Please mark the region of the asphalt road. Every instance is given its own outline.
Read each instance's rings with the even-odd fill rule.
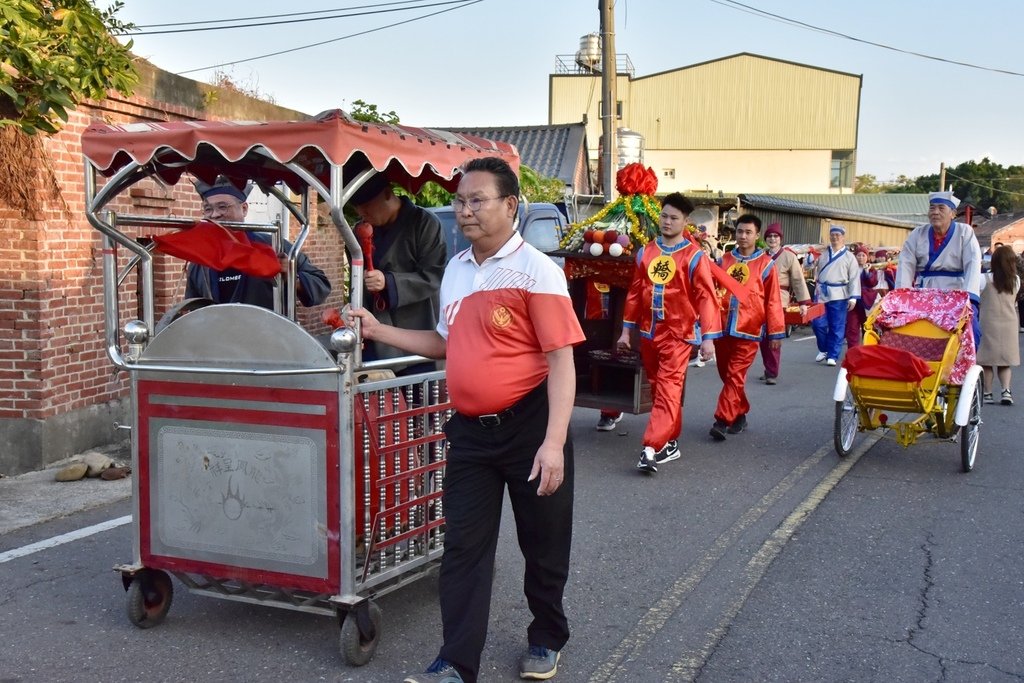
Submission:
[[[597,411],[577,410],[572,423],[577,449],[575,536],[567,604],[573,635],[563,654],[557,681],[1018,681],[1024,678],[1024,467],[1020,406],[984,406],[980,449],[974,473],[962,474],[958,445],[928,437],[908,450],[875,434],[858,437],[853,455],[840,460],[831,449],[835,370],[813,363],[813,343],[795,335],[784,344],[782,379],[772,388],[756,381],[761,365],[755,363],[748,386],[753,405],[748,431],[717,444],[707,434],[720,384],[714,365],[690,369],[680,458],[649,478],[633,470],[646,416],[627,416],[613,434],[593,431]],[[178,583],[167,621],[152,630],[137,629],[125,616],[125,595],[113,565],[131,558],[131,524],[125,524],[61,545],[10,559],[10,551],[81,528],[130,515],[130,504],[123,500],[0,534],[0,683],[45,683],[89,681],[396,681],[431,662],[441,639],[435,579],[427,578],[380,599],[385,628],[376,657],[363,668],[348,667],[338,652],[336,622],[331,618],[194,596]],[[505,516],[482,681],[512,681],[529,617],[521,591],[521,564],[510,514]]]

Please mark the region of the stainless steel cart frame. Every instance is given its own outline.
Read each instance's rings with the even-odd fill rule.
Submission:
[[[173,599],[172,574],[193,593],[339,617],[341,651],[350,664],[364,664],[375,654],[382,618],[373,600],[422,576],[440,559],[444,545],[442,489],[446,445],[442,428],[452,411],[443,371],[393,378],[372,379],[361,359],[359,329],[340,328],[331,335],[330,350],[296,323],[294,294],[277,296],[274,311],[242,304],[206,305],[156,324],[152,252],[123,229],[128,225],[157,229],[191,226],[192,220],[117,215],[105,210],[113,199],[144,178],[156,177],[173,184],[187,171],[206,180],[219,173],[253,180],[278,197],[301,227],[289,256],[288,277],[294,277],[295,260],[308,234],[311,191],[326,202],[349,256],[353,306],[362,305],[363,253],[342,211],[347,198],[377,171],[414,191],[428,179],[454,188],[461,164],[471,157],[497,155],[517,165],[516,151],[509,145],[441,132],[355,122],[342,112],[329,112],[312,121],[240,125],[206,122],[92,126],[84,135],[87,219],[103,236],[105,336],[109,359],[130,377],[133,478],[133,560],[117,567],[128,595],[128,618],[143,629],[161,623]],[[135,272],[140,318],[120,326],[119,313],[127,301],[125,279]],[[278,245],[282,226],[241,224],[228,227],[271,232]],[[299,202],[290,202],[280,183],[301,194]],[[118,273],[120,248],[132,255]]]

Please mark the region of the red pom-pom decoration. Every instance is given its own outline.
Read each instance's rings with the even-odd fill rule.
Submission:
[[[656,192],[658,183],[656,173],[649,167],[645,167],[639,163],[630,163],[616,173],[616,188],[620,194],[626,195],[637,194],[653,196]]]

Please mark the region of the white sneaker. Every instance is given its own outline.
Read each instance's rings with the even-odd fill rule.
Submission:
[[[826,365],[829,366],[836,366],[838,362],[834,359],[829,358],[828,360],[827,358]]]
[[[827,359],[827,352],[819,352],[816,356],[815,358],[815,362],[819,362],[819,363]]]

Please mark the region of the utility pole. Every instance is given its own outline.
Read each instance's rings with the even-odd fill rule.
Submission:
[[[939,191],[945,191],[946,168],[944,162],[940,162],[940,166]]]
[[[602,138],[603,142],[602,163],[604,170],[602,188],[606,203],[613,202],[615,190],[614,180],[617,169],[616,140],[617,114],[617,99],[616,95],[617,73],[616,56],[614,42],[614,21],[613,0],[598,0],[601,24],[602,50]]]

